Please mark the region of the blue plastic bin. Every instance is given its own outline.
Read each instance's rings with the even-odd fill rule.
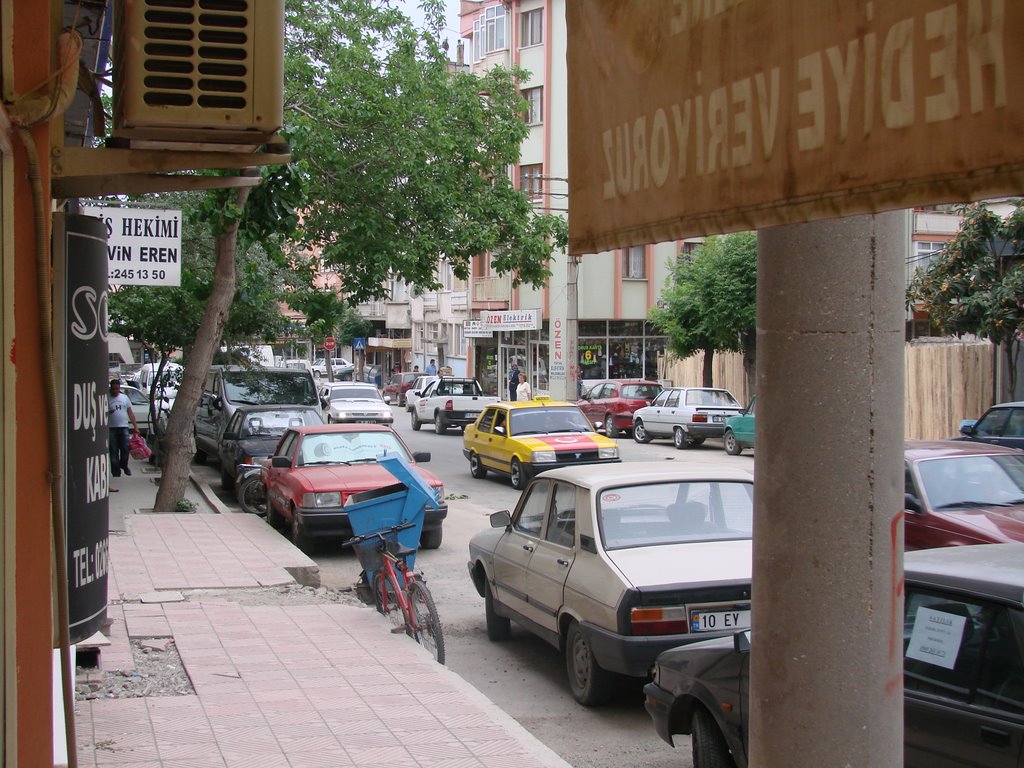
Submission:
[[[424,518],[425,505],[437,509],[439,504],[435,491],[419,474],[407,460],[397,454],[385,454],[378,457],[378,463],[392,474],[399,482],[385,487],[350,496],[345,507],[354,534],[361,535],[382,531],[404,522],[413,522],[413,526],[399,532],[397,536],[399,543],[413,550],[418,549]],[[365,568],[368,582],[372,583],[374,568]],[[408,556],[407,561],[410,568],[414,567],[415,553]]]

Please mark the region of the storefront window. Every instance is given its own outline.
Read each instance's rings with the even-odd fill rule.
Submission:
[[[666,342],[664,337],[646,338],[644,350],[644,378],[654,381],[664,378],[664,372],[659,366],[659,358],[663,361],[665,352]]]
[[[643,336],[644,332],[644,321],[639,320],[633,321],[619,321],[614,324],[612,336],[619,337]]]
[[[602,320],[601,321],[587,320],[580,320],[578,323],[578,336],[582,338],[586,336],[595,337],[600,337],[603,341],[607,334],[607,322]]]
[[[581,378],[585,380],[594,379],[601,379],[606,377],[605,363],[606,355],[606,341],[603,337],[598,339],[592,338],[580,338],[577,345]]]
[[[617,379],[640,378],[643,374],[643,338],[631,338],[613,339],[609,347],[610,353],[608,362],[609,378]]]

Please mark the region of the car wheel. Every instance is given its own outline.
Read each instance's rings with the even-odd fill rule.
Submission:
[[[400,394],[398,398],[398,406],[401,407],[406,407],[407,403],[407,398],[403,395]]]
[[[434,422],[434,430],[436,434],[441,435],[446,434],[448,427],[443,412],[439,411],[435,413]]]
[[[526,468],[523,467],[519,459],[513,458],[511,464],[510,473],[510,477],[513,488],[517,490],[523,490],[526,486],[529,480],[529,474]]]
[[[605,415],[604,420],[604,429],[605,433],[608,438],[615,438],[619,436],[620,432],[615,426],[612,419],[613,418],[611,413]]]
[[[299,520],[295,510],[293,507],[290,526],[291,540],[295,547],[304,553],[309,554],[312,548],[311,542]]]
[[[613,685],[613,675],[599,666],[594,658],[589,643],[576,621],[570,625],[566,638],[565,653],[566,666],[571,692],[576,701],[585,706],[592,706],[604,703],[610,698]]]
[[[266,521],[273,529],[282,530],[286,527],[286,521],[282,515],[266,497],[265,490],[264,494],[266,513]],[[243,493],[240,487],[239,494]]]
[[[742,446],[736,438],[732,430],[728,429],[724,431],[723,442],[725,451],[728,455],[735,456],[740,455],[742,451]]]
[[[411,413],[411,426],[414,431],[419,431],[422,424],[418,418],[417,414],[414,409]]]
[[[424,531],[421,535],[420,546],[423,549],[438,549],[441,545],[443,538],[443,529],[439,527],[428,531]]]
[[[735,764],[724,737],[711,716],[704,708],[698,707],[694,714],[692,733],[692,755],[694,768],[735,768]]]
[[[487,635],[489,640],[495,642],[505,641],[511,636],[511,622],[509,618],[501,616],[496,613],[494,606],[494,598],[489,583],[485,581],[484,586],[485,612],[485,618]]]
[[[196,464],[205,464],[207,460],[207,453],[197,447],[196,448],[194,454],[193,459]]]
[[[223,490],[230,491],[234,489],[235,485],[235,479],[232,475],[228,473],[226,469],[223,466],[220,471],[221,485]]]
[[[471,475],[477,479],[482,479],[486,478],[488,471],[482,464],[477,453],[471,453],[469,459]]]
[[[641,419],[634,422],[633,435],[635,442],[642,444],[650,443],[652,438],[647,432]]]

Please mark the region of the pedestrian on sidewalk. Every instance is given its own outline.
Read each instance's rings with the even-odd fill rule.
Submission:
[[[426,368],[426,374],[432,376],[437,374],[437,367],[435,359],[431,358]]]
[[[507,377],[508,379],[509,401],[516,401],[517,397],[517,390],[519,379],[519,369],[517,363],[513,361]]]
[[[121,473],[130,476],[131,472],[129,465],[130,455],[130,435],[139,433],[135,417],[131,407],[131,402],[127,395],[121,392],[121,382],[115,378],[109,383],[108,411],[109,449],[112,475],[119,478]]]
[[[527,377],[525,373],[519,373],[519,383],[516,390],[517,400],[524,401],[533,400],[531,385],[527,382]]]

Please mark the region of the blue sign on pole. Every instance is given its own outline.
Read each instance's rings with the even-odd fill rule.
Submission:
[[[353,338],[353,351],[365,351],[366,347],[366,338]]]

